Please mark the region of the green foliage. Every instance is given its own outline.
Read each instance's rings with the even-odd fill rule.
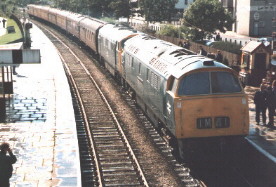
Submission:
[[[112,1],[109,5],[109,6],[113,11],[115,15],[116,18],[123,17],[129,18],[130,14],[131,16],[131,11],[130,7],[129,2],[128,0],[118,0],[116,1]]]
[[[129,4],[129,0],[77,0],[52,0],[54,4],[54,6],[65,10],[68,10],[79,13],[84,14],[90,15],[90,16],[98,18],[103,17],[113,17],[115,16],[117,18],[122,17],[126,17],[128,18],[131,13],[131,9]]]
[[[116,22],[116,20],[112,18],[108,17],[104,17],[100,19],[102,20],[109,23],[115,24]]]
[[[182,37],[188,40],[195,41],[206,37],[206,36],[205,32],[201,31],[202,30],[195,29],[191,27],[186,27],[188,26],[184,25],[179,29],[181,29]]]
[[[212,45],[213,48],[219,49],[223,51],[227,51],[232,53],[239,54],[241,53],[241,50],[239,50],[243,47],[240,45],[235,44],[233,43],[220,41],[218,42],[214,42]]]
[[[112,2],[108,0],[92,0],[88,1],[87,5],[89,6],[90,14],[93,17],[104,17],[109,16],[107,17],[112,17],[113,12],[112,14],[110,7],[109,9],[108,5]]]
[[[205,36],[209,33],[213,33],[217,30],[221,31],[219,32],[224,32],[231,27],[234,22],[232,15],[223,8],[221,3],[217,0],[197,0],[192,4],[190,5],[188,9],[184,12],[184,22],[187,26],[192,28],[190,32],[196,32],[198,33],[203,32],[205,33],[200,35]],[[197,40],[204,39],[202,38],[197,38]],[[197,31],[192,31],[192,30],[196,30]]]
[[[8,19],[7,20],[7,27],[10,26],[14,26],[15,30],[15,32],[13,33],[8,33],[10,34],[6,33],[6,34],[1,36],[0,39],[0,45],[11,43],[15,41],[17,41],[21,39],[23,38],[21,37],[23,37],[21,32],[18,26],[14,20]]]
[[[157,34],[166,36],[175,37],[177,37],[175,38],[179,37],[180,31],[180,29],[172,25],[165,25],[161,27],[160,31],[157,32]]]
[[[175,14],[175,4],[179,1],[177,0],[140,0],[139,2],[139,6],[141,10],[141,15],[144,15],[146,21],[157,21],[155,22],[169,21],[170,23],[173,14]]]

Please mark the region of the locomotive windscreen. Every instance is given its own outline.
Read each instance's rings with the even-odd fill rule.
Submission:
[[[183,78],[179,83],[178,95],[197,95],[216,94],[237,93],[242,91],[242,88],[239,82],[238,78],[231,73],[227,72],[223,72],[217,71],[219,72],[199,72],[191,74]]]

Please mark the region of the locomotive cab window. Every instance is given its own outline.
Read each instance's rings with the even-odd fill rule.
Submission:
[[[179,95],[201,95],[216,94],[237,93],[242,91],[241,85],[239,83],[238,79],[232,73],[226,72],[197,72],[184,77],[179,83],[178,94]]]

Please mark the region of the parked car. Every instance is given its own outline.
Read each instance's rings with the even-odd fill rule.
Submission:
[[[263,42],[265,46],[271,45],[270,44],[273,39],[271,38],[273,37],[263,37],[261,39],[260,37],[257,41],[259,42]]]

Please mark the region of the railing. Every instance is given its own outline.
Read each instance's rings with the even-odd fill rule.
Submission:
[[[235,69],[240,66],[240,61],[241,57],[240,55],[225,51],[220,50],[223,57],[223,63],[227,65],[232,67],[236,67]],[[203,45],[198,43],[193,42],[189,42],[190,46],[189,50],[196,52],[194,53],[198,53],[199,51],[199,47],[202,46],[205,51],[206,49],[207,53],[215,55],[216,54],[218,49],[208,46]],[[159,38],[166,41],[170,42],[176,45],[178,45],[180,41],[183,42],[183,39],[181,39],[173,37],[159,35],[155,35],[155,37]]]

